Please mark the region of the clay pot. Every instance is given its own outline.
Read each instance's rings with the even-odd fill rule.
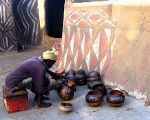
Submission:
[[[66,100],[71,100],[73,98],[74,94],[74,90],[69,87],[70,86],[64,85],[63,84],[62,88],[57,91],[58,94],[61,99]]]
[[[99,90],[103,95],[107,95],[107,91],[106,86],[102,83],[100,83],[88,82],[87,85],[89,89],[94,90]]]
[[[89,106],[95,107],[100,106],[103,99],[103,95],[100,91],[96,90],[91,90],[93,91],[88,92],[85,97],[85,99]]]
[[[115,107],[117,107],[122,106],[125,100],[125,96],[124,95],[121,91],[117,90],[112,90],[106,97],[106,99],[109,105]]]
[[[59,105],[59,107],[60,111],[65,112],[71,112],[73,108],[73,105],[71,103],[61,102]]]
[[[69,80],[71,80],[75,82],[76,76],[72,75],[66,75],[66,79]]]
[[[91,71],[87,74],[87,78],[99,77],[100,75],[101,74],[97,71]]]
[[[85,71],[82,69],[81,69],[77,71],[76,74],[83,75],[85,75]]]
[[[76,84],[80,86],[82,86],[86,85],[87,81],[86,77],[87,76],[83,75],[76,74]]]
[[[75,76],[76,72],[72,69],[71,69],[65,74],[67,75],[71,75]]]

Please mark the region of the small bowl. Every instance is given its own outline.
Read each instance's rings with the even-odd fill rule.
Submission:
[[[96,90],[91,90],[93,91],[90,91],[86,94],[85,99],[89,106],[94,107],[100,106],[103,99],[103,95],[100,91]]]
[[[71,112],[73,108],[73,105],[70,103],[64,102],[60,102],[59,106],[59,110],[63,112],[67,112],[65,113],[70,112]]]
[[[109,105],[113,107],[118,107],[122,106],[125,100],[125,95],[123,94],[124,93],[118,90],[113,90],[110,92],[109,93],[106,97],[106,99]]]

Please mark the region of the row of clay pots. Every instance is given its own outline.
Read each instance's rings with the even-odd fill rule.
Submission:
[[[125,100],[125,96],[121,91],[117,90],[111,90],[113,91],[109,92],[106,96],[107,103],[111,106],[115,107],[119,107],[119,106],[123,105],[123,104]],[[90,91],[86,94],[85,99],[89,106],[95,107],[100,106],[103,100],[104,96],[102,92],[98,90],[93,90],[91,91]]]

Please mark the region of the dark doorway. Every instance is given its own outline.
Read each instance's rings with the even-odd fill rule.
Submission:
[[[48,36],[57,38],[61,38],[62,36],[63,22],[64,12],[64,8],[65,0],[45,0],[45,14],[46,12],[45,16],[46,26],[46,31],[48,35]]]

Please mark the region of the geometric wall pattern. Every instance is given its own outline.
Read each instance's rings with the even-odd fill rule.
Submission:
[[[63,38],[62,38],[60,54],[58,61],[59,65],[59,68],[71,69],[69,68],[77,69],[82,68],[86,70],[97,70],[101,72],[105,71],[109,65],[113,54],[114,47],[116,43],[116,40],[114,32],[114,28],[115,26],[112,20],[105,16],[105,14],[101,12],[96,12],[86,13],[86,11],[74,11],[76,12],[71,11],[66,14],[63,31]]]
[[[15,26],[12,13],[11,2],[11,0],[2,0],[0,3],[0,51],[8,51],[14,48],[16,39],[15,37],[14,28],[14,24]]]
[[[31,45],[37,43],[37,38],[39,26],[39,21],[38,8],[38,4],[37,0],[12,0],[13,11],[14,19],[16,27],[17,33],[17,40],[18,40],[24,45]]]
[[[0,51],[7,51],[12,50],[15,46],[17,41],[24,45],[32,45],[36,43],[37,43],[37,37],[39,28],[39,20],[38,11],[37,0],[1,0],[0,3]]]
[[[39,23],[38,8],[38,4],[37,0],[12,0],[13,11],[14,19],[16,27],[17,35],[17,40],[18,40],[24,45],[31,45],[37,43],[37,39]]]

